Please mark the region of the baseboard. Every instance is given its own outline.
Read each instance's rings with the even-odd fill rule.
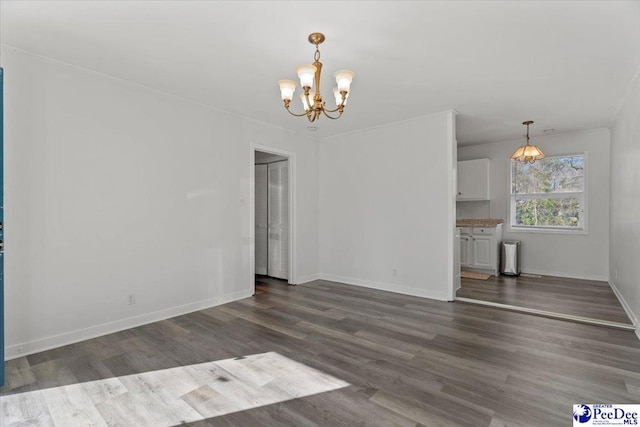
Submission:
[[[324,274],[320,274],[320,279],[330,281],[374,289],[408,295],[426,298],[443,301],[448,301],[447,290],[441,293],[404,286],[382,282],[379,282],[356,278]]]
[[[602,276],[588,275],[584,275],[562,272],[555,272],[542,270],[532,269],[522,269],[522,273],[529,274],[539,275],[544,276],[551,276],[584,280],[602,281],[607,282],[609,277]]]
[[[241,291],[202,301],[182,305],[144,314],[60,334],[5,347],[5,359],[9,360],[67,345],[132,328],[178,316],[253,296],[253,289]]]
[[[636,328],[636,334],[640,340],[640,336],[638,328],[638,318],[629,305],[624,297],[620,292],[615,284],[611,279],[608,282],[611,288],[631,321]]]
[[[318,274],[313,274],[315,275],[310,275],[297,278],[296,283],[297,284],[302,284],[314,281],[320,279],[320,275]]]

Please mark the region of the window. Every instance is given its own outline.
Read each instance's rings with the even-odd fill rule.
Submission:
[[[521,163],[513,160],[511,166],[511,219],[510,223],[512,229],[553,231],[584,230],[586,217],[585,200],[585,154],[580,154],[564,156],[547,157],[532,164]]]

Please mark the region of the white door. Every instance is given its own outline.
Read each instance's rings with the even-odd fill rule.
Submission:
[[[289,242],[289,209],[288,160],[268,164],[268,274],[269,276],[283,279],[288,279]]]
[[[268,168],[265,163],[264,165],[255,165],[255,274],[267,275],[268,257]]]
[[[493,269],[492,256],[493,249],[492,239],[491,237],[479,236],[473,236],[472,241],[473,251],[473,261],[474,267],[481,268],[486,268]]]
[[[461,239],[460,228],[456,228],[455,234],[455,238],[456,246],[454,250],[454,263],[453,267],[454,283],[454,290],[460,289],[461,283]]]

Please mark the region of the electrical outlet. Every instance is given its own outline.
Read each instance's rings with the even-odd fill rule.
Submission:
[[[133,294],[129,294],[128,299],[128,305],[132,305],[135,304],[135,294],[131,293]]]
[[[393,268],[392,271],[392,277],[397,277],[397,272],[398,274],[397,268]]]

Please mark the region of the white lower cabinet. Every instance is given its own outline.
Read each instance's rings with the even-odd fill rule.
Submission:
[[[484,272],[495,275],[499,275],[499,247],[502,236],[502,224],[499,224],[495,227],[471,227],[462,228],[462,233],[460,237],[460,262],[461,266],[471,270],[484,270]]]
[[[492,266],[494,256],[492,248],[493,248],[495,238],[487,236],[472,236],[472,241],[473,265],[477,268],[485,268],[490,269]]]
[[[469,265],[471,260],[469,258],[469,247],[470,237],[467,235],[462,235],[461,233],[460,238],[460,264],[464,267]]]

